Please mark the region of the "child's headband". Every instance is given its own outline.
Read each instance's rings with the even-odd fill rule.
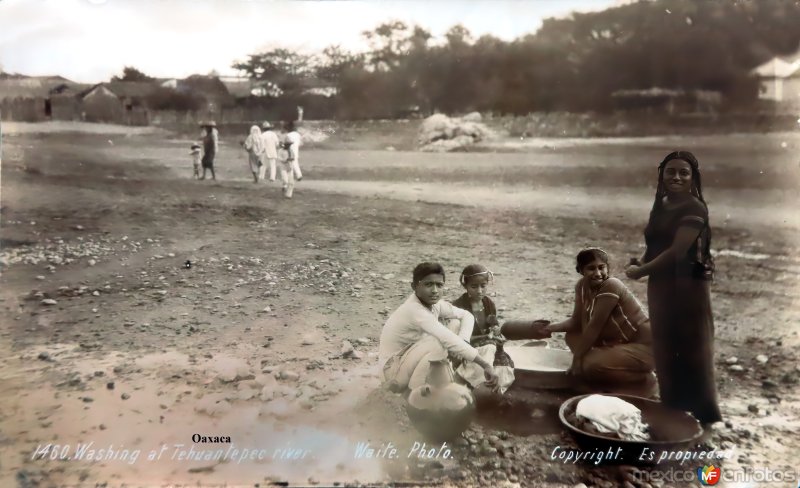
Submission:
[[[487,275],[489,280],[493,282],[493,274],[491,271],[487,270],[485,271],[478,272],[467,275],[466,276],[463,272],[460,276],[460,280],[459,280],[462,285],[462,286],[466,284],[467,279],[476,276],[483,275]]]

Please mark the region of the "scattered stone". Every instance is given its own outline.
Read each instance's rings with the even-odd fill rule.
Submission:
[[[90,403],[94,401],[93,398],[89,397],[83,397],[82,400],[85,403]]]
[[[121,399],[124,400],[126,400],[130,398],[130,395],[128,393],[124,393],[121,395]]]
[[[89,259],[87,263],[88,263],[89,266],[95,266],[97,263],[97,261],[93,259]]]
[[[57,304],[57,301],[53,299],[47,298],[48,299],[43,299],[41,302],[42,305],[52,306]]]
[[[213,417],[223,415],[231,410],[231,404],[226,400],[222,394],[211,394],[205,396],[196,402],[195,409],[198,413],[205,413]]]
[[[353,345],[348,340],[344,340],[342,343],[342,347],[340,353],[342,357],[348,357],[353,353],[354,349]]]
[[[107,389],[112,390],[115,388],[115,382],[113,381],[111,381],[107,383],[106,386]]]
[[[44,351],[37,356],[38,359],[44,361],[52,362],[54,361],[48,352]]]
[[[46,279],[45,276],[41,275],[37,275],[36,278],[36,279],[41,281]]]
[[[762,383],[762,388],[774,388],[778,387],[778,384],[775,382],[771,380],[764,380]]]
[[[738,363],[738,358],[736,357],[729,357],[725,362],[730,365],[732,365]]]
[[[767,363],[769,359],[768,356],[762,354],[757,356],[755,358],[758,363],[763,365]]]
[[[357,338],[356,342],[361,345],[369,345],[371,342],[369,338],[363,337],[358,339]]]
[[[759,411],[759,409],[757,405],[753,404],[749,404],[747,408],[748,408],[748,411],[754,413],[758,413]]]
[[[729,367],[728,369],[733,372],[742,372],[745,370],[744,369],[741,365],[735,364],[734,364],[730,366]]]
[[[289,381],[299,381],[300,377],[299,373],[289,370],[281,370],[276,376],[277,379]]]
[[[96,290],[92,292],[92,295],[95,296],[100,296],[100,292]]]
[[[74,228],[72,229],[80,231],[84,230],[84,226],[80,225],[76,225],[72,227]]]

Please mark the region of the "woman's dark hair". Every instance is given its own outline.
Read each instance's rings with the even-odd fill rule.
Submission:
[[[470,278],[477,275],[481,275],[485,274],[489,280],[493,279],[493,274],[485,266],[478,264],[470,264],[464,268],[459,277],[459,281],[464,287]]]
[[[703,196],[701,174],[699,168],[699,162],[695,156],[689,151],[675,151],[668,154],[658,166],[658,177],[657,188],[653,205],[651,210],[650,217],[645,233],[647,234],[651,231],[651,227],[654,223],[654,218],[661,210],[663,206],[663,199],[666,194],[666,189],[663,180],[663,176],[665,167],[671,160],[681,160],[687,162],[690,166],[692,173],[691,194],[701,201],[707,212],[708,208]],[[713,260],[710,253],[711,239],[711,233],[710,222],[706,222],[707,238],[705,248],[702,255],[709,260]]]
[[[584,267],[595,260],[599,260],[605,262],[608,266],[609,262],[609,258],[607,253],[603,250],[599,248],[586,248],[579,252],[576,257],[576,271],[581,274]]]
[[[424,262],[417,265],[414,269],[412,275],[412,285],[416,286],[422,279],[431,274],[440,274],[444,279],[445,275],[445,272],[441,264],[432,262]]]

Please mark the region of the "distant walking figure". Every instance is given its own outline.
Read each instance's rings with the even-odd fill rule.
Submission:
[[[250,129],[250,132],[243,144],[248,156],[248,164],[255,183],[258,183],[262,165],[261,157],[264,151],[262,136],[261,131],[258,126],[253,125]]]
[[[277,154],[280,167],[283,193],[286,198],[292,198],[295,183],[294,174],[292,166],[292,153],[290,150],[291,143],[286,140],[285,134],[282,134],[281,140]]]
[[[708,425],[721,420],[715,383],[713,346],[714,330],[709,284],[713,277],[713,260],[710,252],[711,232],[706,202],[703,198],[699,163],[691,152],[677,151],[667,155],[658,167],[657,191],[645,233],[646,250],[641,259],[627,268],[626,273],[629,278],[636,279],[648,276],[648,300],[653,339],[654,358],[662,403],[666,405],[691,412],[702,424]]]
[[[206,170],[210,170],[212,179],[215,180],[214,163],[215,157],[218,150],[218,133],[214,120],[200,125],[206,130],[201,139],[203,150],[202,165],[203,173],[199,180],[204,180],[206,176]]]
[[[260,177],[263,181],[267,165],[269,165],[269,181],[275,181],[276,177],[276,168],[278,155],[277,152],[280,141],[277,134],[273,131],[272,126],[269,122],[264,122],[262,126],[262,140],[263,146],[262,163]]]
[[[298,131],[296,129],[294,122],[289,122],[285,124],[287,133],[286,136],[286,141],[290,144],[289,149],[292,159],[292,171],[297,181],[301,181],[303,178],[299,163],[299,150],[302,138]]]
[[[202,153],[201,146],[198,144],[192,144],[190,154],[192,158],[193,170],[193,176],[196,180],[200,178],[200,172]]]

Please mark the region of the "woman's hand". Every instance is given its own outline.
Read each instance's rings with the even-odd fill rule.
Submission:
[[[582,357],[573,356],[571,367],[567,370],[567,374],[573,376],[578,376],[581,374],[582,366]]]
[[[537,335],[537,339],[543,339],[552,337],[552,332],[549,328],[550,324],[550,321],[540,319],[532,322],[532,327]]]
[[[625,273],[628,278],[635,280],[637,280],[645,276],[642,270],[642,266],[632,265],[626,268]]]

